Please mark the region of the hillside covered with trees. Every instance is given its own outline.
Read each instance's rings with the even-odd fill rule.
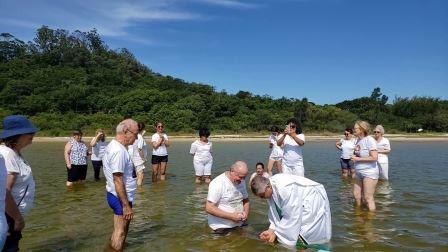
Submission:
[[[415,132],[419,127],[429,131],[448,132],[448,101],[430,97],[395,98],[390,104],[387,96],[381,94],[380,88],[376,88],[370,95],[332,105],[317,105],[304,98],[284,98],[277,99],[267,96],[254,95],[246,91],[230,94],[223,91],[217,91],[213,86],[196,83],[188,83],[180,79],[156,73],[136,60],[132,53],[125,49],[111,50],[103,41],[95,30],[85,32],[79,31],[71,32],[59,29],[55,30],[43,26],[37,30],[34,41],[24,42],[8,33],[0,33],[0,118],[13,113],[28,115],[37,126],[41,128],[44,134],[57,136],[65,134],[76,127],[92,133],[97,127],[112,131],[119,120],[130,117],[149,125],[158,120],[164,121],[171,133],[192,133],[201,126],[209,127],[214,133],[238,133],[267,131],[271,125],[282,126],[289,117],[296,117],[301,121],[305,131],[320,132],[340,132],[347,126],[351,126],[356,119],[364,119],[373,124],[383,124],[388,132]]]

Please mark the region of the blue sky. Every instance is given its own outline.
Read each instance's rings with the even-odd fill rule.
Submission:
[[[318,104],[333,104],[344,100],[369,95],[374,87],[379,86],[392,102],[395,96],[408,97],[424,95],[448,99],[448,1],[442,0],[233,0],[138,0],[124,1],[108,0],[72,1],[38,0],[28,1],[0,0],[0,32],[8,32],[23,40],[30,40],[41,25],[73,31],[77,29],[86,31],[95,27],[112,49],[126,47],[143,63],[154,71],[193,82],[208,84],[231,93],[243,90],[262,95],[266,94],[275,97],[307,98]]]

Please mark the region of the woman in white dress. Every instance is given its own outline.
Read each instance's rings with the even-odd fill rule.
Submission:
[[[269,147],[271,151],[268,162],[268,172],[271,177],[273,174],[273,167],[275,163],[277,167],[277,173],[282,173],[282,164],[283,150],[281,146],[278,146],[277,142],[280,136],[280,131],[278,127],[276,126],[272,126],[270,130],[271,130],[272,134],[270,135],[268,140],[269,142]]]
[[[379,170],[379,179],[382,180],[389,180],[389,175],[388,177],[389,171],[388,156],[391,151],[391,147],[390,142],[387,138],[384,137],[385,131],[383,126],[381,125],[377,125],[374,130],[373,133],[374,133],[374,137],[377,143],[378,153],[378,162],[377,162]]]
[[[193,157],[193,164],[195,171],[195,183],[200,184],[203,178],[206,184],[210,183],[211,179],[211,170],[213,162],[212,151],[212,143],[209,138],[210,134],[209,130],[203,128],[199,130],[199,137],[196,141],[191,144],[190,153]]]

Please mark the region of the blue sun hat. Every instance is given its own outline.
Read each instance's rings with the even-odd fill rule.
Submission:
[[[40,130],[34,126],[25,116],[19,115],[12,115],[5,117],[3,120],[3,131],[0,135],[0,139],[4,139],[9,137],[18,135],[35,133]]]

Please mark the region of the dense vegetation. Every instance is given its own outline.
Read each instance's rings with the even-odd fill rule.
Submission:
[[[112,50],[105,44],[95,30],[87,32],[76,31],[71,33],[65,30],[54,30],[44,26],[37,30],[34,40],[26,43],[7,33],[0,33],[0,118],[10,114],[24,114],[30,116],[33,122],[42,129],[44,134],[55,135],[65,134],[71,129],[80,128],[88,132],[100,127],[112,131],[119,120],[129,117],[152,125],[156,120],[164,120],[170,132],[189,133],[202,126],[207,126],[215,132],[237,133],[266,131],[270,125],[284,125],[287,118],[296,117],[301,121],[306,131],[331,132],[339,132],[359,118],[375,124],[382,123],[389,132],[415,132],[419,127],[429,131],[448,131],[448,101],[430,97],[396,98],[391,104],[387,103],[388,97],[381,94],[380,88],[376,88],[370,96],[341,102],[335,105],[316,105],[304,98],[286,98],[274,99],[268,96],[260,96],[244,91],[233,94],[217,91],[212,86],[195,83],[187,83],[183,80],[159,74],[138,62],[127,49]]]

